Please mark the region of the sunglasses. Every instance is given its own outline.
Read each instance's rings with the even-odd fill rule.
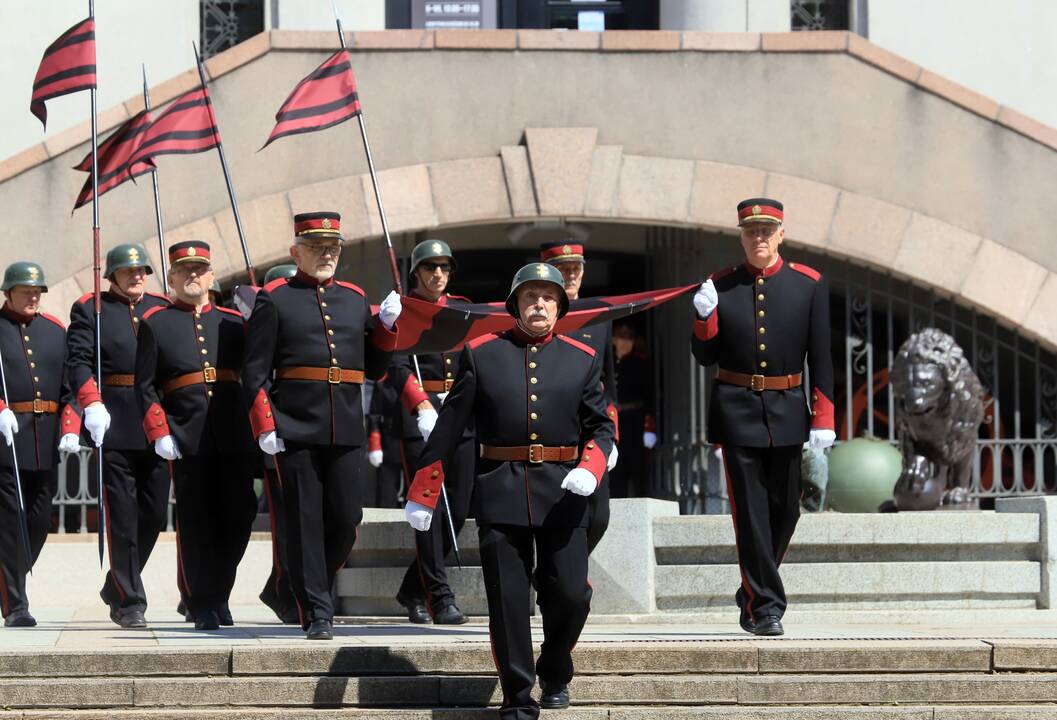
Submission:
[[[419,266],[428,272],[431,273],[439,269],[444,273],[450,273],[452,268],[451,264],[445,263],[422,262]]]

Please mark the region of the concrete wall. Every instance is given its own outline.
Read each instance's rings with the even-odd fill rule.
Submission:
[[[331,3],[326,0],[314,0],[310,2],[303,0],[277,0],[277,18],[273,18],[273,27],[289,30],[327,30],[335,28],[334,14]],[[385,0],[337,0],[335,4],[342,21],[345,30],[385,30]]]

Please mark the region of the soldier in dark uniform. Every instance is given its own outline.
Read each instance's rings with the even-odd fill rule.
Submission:
[[[613,441],[613,425],[607,414],[601,384],[601,357],[585,343],[552,332],[557,319],[569,309],[561,274],[551,265],[533,262],[517,272],[505,307],[518,320],[513,330],[477,338],[462,350],[457,379],[421,456],[404,512],[415,529],[429,528],[445,476],[444,462],[463,439],[463,429],[472,417],[477,424],[479,448],[473,509],[479,528],[479,544],[489,610],[490,637],[504,697],[499,715],[506,720],[538,718],[540,708],[561,708],[569,706],[568,684],[574,674],[571,653],[588,615],[591,591],[587,581],[589,498],[601,482]],[[534,667],[529,615],[529,587],[534,573],[537,581],[537,601],[542,613],[544,637],[540,656]],[[539,704],[530,696],[538,674],[543,690]]]
[[[649,465],[646,451],[655,447],[657,440],[654,404],[654,375],[652,365],[633,326],[626,322],[614,324],[613,340],[618,386],[618,423],[624,430],[619,464],[610,471],[609,480],[612,496],[617,498],[649,496]]]
[[[148,604],[140,575],[167,520],[170,479],[169,464],[149,448],[142,424],[142,416],[134,389],[137,337],[144,313],[169,304],[168,298],[146,291],[147,276],[153,273],[146,251],[137,244],[119,245],[107,252],[105,274],[111,286],[101,296],[101,317],[102,383],[95,376],[95,326],[94,293],[87,293],[72,305],[67,341],[68,369],[71,386],[76,389],[79,406],[84,407],[84,426],[94,437],[106,432],[103,460],[103,496],[106,514],[110,566],[100,596],[110,609],[110,618],[125,628],[146,627],[144,612]]]
[[[370,381],[373,385],[367,420],[368,432],[368,461],[375,470],[375,486],[365,494],[367,506],[386,508],[395,508],[404,496],[404,471],[400,441],[401,409],[398,393],[385,379],[377,381]]]
[[[331,591],[333,580],[350,553],[362,515],[363,449],[366,440],[361,394],[364,377],[382,378],[396,343],[395,323],[400,311],[399,295],[392,293],[381,302],[378,320],[372,319],[369,302],[360,287],[333,279],[341,249],[340,216],[330,211],[295,215],[295,241],[290,251],[299,268],[295,277],[273,280],[258,293],[249,324],[243,386],[251,408],[252,431],[263,451],[275,456],[287,522],[287,562],[301,621],[309,639],[333,639]]]
[[[285,512],[282,497],[282,487],[275,469],[274,457],[265,454],[264,465],[264,490],[269,513],[273,555],[273,565],[272,570],[259,596],[262,602],[269,607],[284,624],[301,624],[290,581],[287,557],[287,532]],[[293,264],[280,264],[269,269],[264,278],[264,285],[268,285],[275,280],[293,277],[297,272],[297,266]]]
[[[402,452],[408,478],[412,476],[425,442],[436,421],[437,411],[450,391],[459,368],[460,352],[445,352],[400,357],[389,370],[390,381],[400,394],[403,422]],[[396,598],[407,610],[410,622],[417,623],[462,624],[469,620],[457,606],[447,577],[445,560],[452,547],[452,530],[446,519],[431,525],[429,530],[415,532],[416,558],[407,569]],[[424,240],[413,249],[411,261],[414,296],[443,306],[469,303],[469,299],[448,293],[447,288],[455,263],[450,247],[441,240]],[[451,505],[442,511],[450,514],[455,533],[460,531],[466,520],[472,492],[475,457],[475,433],[472,419],[463,430],[462,438],[452,454],[444,457],[447,498]]]
[[[65,377],[66,335],[64,326],[57,318],[39,311],[40,295],[48,289],[39,264],[23,261],[7,266],[1,288],[6,298],[0,313],[0,346],[7,393],[0,401],[0,432],[7,444],[0,452],[0,606],[6,627],[33,627],[37,622],[29,612],[25,581],[28,570],[19,532],[17,487],[14,468],[17,461],[27,522],[31,557],[34,564],[45,542],[51,521],[52,500],[57,480],[58,450],[75,451],[79,448],[80,410]]]
[[[620,440],[617,406],[617,385],[612,337],[612,323],[607,322],[582,328],[568,333],[569,337],[576,339],[591,347],[602,360],[602,381],[607,413],[614,424],[615,431],[614,444],[607,463],[607,473],[598,489],[590,498],[591,519],[588,531],[589,548],[592,552],[602,538],[609,524],[610,514],[609,504],[611,487],[609,472],[617,466],[618,454],[616,445]],[[545,243],[540,246],[540,259],[551,264],[559,270],[564,281],[565,292],[570,301],[578,299],[585,272],[585,258],[583,245],[571,238],[564,241]]]
[[[781,635],[784,631],[780,621],[788,604],[778,569],[797,525],[801,487],[801,452],[805,440],[821,450],[834,442],[833,371],[830,349],[829,299],[827,284],[818,272],[802,263],[785,262],[778,251],[784,237],[782,204],[774,199],[754,198],[738,204],[738,219],[746,262],[712,274],[693,297],[697,314],[691,348],[700,365],[718,365],[709,411],[707,440],[722,447],[742,581],[736,597],[744,630],[759,635]],[[806,360],[812,387],[809,406],[804,393],[802,372]]]
[[[170,305],[154,308],[143,315],[137,342],[135,390],[142,412],[144,430],[157,455],[171,462],[177,505],[177,543],[188,609],[200,631],[217,629],[224,617],[239,562],[245,551],[257,506],[253,488],[254,450],[239,380],[245,345],[244,321],[239,313],[210,304],[208,292],[213,279],[210,247],[200,240],[176,243],[169,248],[170,267],[168,280],[174,299]]]

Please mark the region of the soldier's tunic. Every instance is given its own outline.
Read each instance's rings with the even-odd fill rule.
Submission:
[[[104,454],[103,494],[110,567],[100,594],[106,603],[119,611],[145,610],[147,603],[141,573],[167,520],[170,477],[168,462],[157,456],[149,445],[142,424],[142,415],[134,390],[137,336],[144,314],[154,308],[169,305],[168,298],[147,292],[135,303],[119,292],[108,291],[101,294],[101,314],[102,384],[95,377],[95,323],[94,294],[87,293],[72,305],[67,340],[69,378],[82,408],[101,400],[112,418],[102,450]],[[90,438],[85,437],[81,444],[91,446]]]
[[[780,256],[775,264],[761,271],[746,263],[724,269],[711,276],[718,293],[719,305],[708,318],[695,320],[691,350],[700,364],[755,377],[758,385],[801,373],[806,360],[812,387],[809,406],[802,383],[785,390],[757,389],[716,381],[709,406],[708,441],[722,447],[742,579],[736,598],[744,617],[757,619],[770,615],[781,618],[788,604],[778,569],[799,519],[801,449],[812,428],[833,429],[833,370],[830,352],[829,301],[827,283],[817,271],[800,263],[785,263]]]
[[[0,345],[8,395],[0,400],[0,410],[11,408],[18,421],[14,449],[18,462],[23,500],[27,515],[31,558],[36,562],[50,528],[53,495],[56,488],[59,438],[66,433],[80,433],[80,412],[65,374],[66,329],[58,319],[45,313],[28,316],[17,313],[5,303],[0,311]],[[28,570],[20,544],[18,525],[18,503],[12,449],[0,438],[0,609],[5,616],[28,609],[25,581]]]
[[[368,432],[368,451],[383,451],[383,464],[376,469],[375,487],[372,492],[368,492],[365,499],[366,506],[385,508],[398,507],[398,502],[405,495],[404,470],[402,458],[400,432],[401,422],[401,407],[398,392],[384,379],[374,383],[367,420]]]
[[[402,426],[402,451],[407,477],[412,477],[424,446],[415,418],[414,408],[428,399],[437,411],[442,407],[441,395],[450,392],[460,368],[460,351],[440,353],[418,354],[417,358],[423,385],[419,385],[411,356],[402,356],[391,367],[389,375],[391,384],[400,391]],[[447,579],[445,560],[452,547],[451,528],[443,515],[450,510],[442,506],[437,521],[426,531],[415,531],[416,558],[407,569],[397,597],[424,600],[429,614],[433,615],[456,600]],[[452,454],[444,458],[447,497],[451,505],[451,516],[456,534],[461,530],[466,520],[472,495],[476,448],[474,423],[471,418]],[[467,297],[444,294],[436,302],[443,306],[470,303]]]
[[[226,608],[238,565],[247,545],[257,505],[252,483],[255,458],[239,377],[245,346],[245,327],[240,313],[208,304],[201,309],[177,300],[169,306],[154,308],[143,315],[137,343],[135,392],[141,408],[143,428],[149,442],[171,434],[182,457],[171,463],[177,504],[177,543],[187,608],[193,614]]]
[[[407,499],[434,508],[445,476],[443,461],[463,439],[463,428],[474,418],[482,456],[478,457],[472,511],[479,526],[479,543],[489,609],[490,636],[503,691],[502,718],[538,718],[539,707],[530,694],[537,676],[550,682],[568,683],[574,672],[570,653],[587,618],[591,593],[587,580],[587,553],[588,498],[560,489],[565,476],[575,467],[587,468],[600,483],[613,441],[613,426],[607,415],[600,383],[602,361],[592,349],[575,340],[558,335],[533,338],[518,329],[477,339],[462,349],[457,380],[441,410],[438,423],[424,449]],[[538,662],[534,664],[527,602],[535,547],[538,597],[545,637]],[[505,453],[520,460],[490,459]]]
[[[618,465],[608,474],[612,497],[644,497],[650,494],[650,470],[643,440],[643,432],[656,432],[653,366],[648,358],[633,351],[616,361],[616,372],[619,384],[617,405],[619,422],[617,426],[623,429],[623,435],[619,447],[620,453]]]
[[[375,380],[384,376],[397,335],[372,318],[366,295],[355,285],[331,279],[321,282],[301,271],[295,276],[269,282],[258,294],[249,324],[243,379],[254,437],[274,429],[287,449],[275,456],[287,522],[287,556],[290,578],[304,629],[315,620],[332,620],[334,612],[331,593],[332,581],[351,551],[362,516],[362,476],[364,459],[365,429],[360,389],[365,376]]]

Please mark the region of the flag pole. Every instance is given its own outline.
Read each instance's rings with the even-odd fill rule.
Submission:
[[[93,267],[95,327],[95,378],[102,387],[101,312],[101,260],[98,185],[98,139],[97,116],[97,88],[93,85],[90,89],[91,146],[92,166],[91,165],[93,220]],[[97,508],[97,543],[100,567],[103,567],[106,517],[106,507],[103,499],[104,487],[103,473],[104,469],[103,451],[101,443],[95,450],[98,479]],[[94,21],[94,0],[89,0],[89,15]]]
[[[217,130],[217,148],[234,217],[237,232],[241,246],[248,276],[251,285],[257,286],[255,270],[251,260],[240,217],[236,198],[219,132],[219,128],[212,105],[211,99],[207,97],[207,108],[213,125]],[[196,62],[202,88],[208,93],[205,73],[203,64],[195,43],[193,43]]]
[[[159,244],[159,258],[161,269],[161,284],[163,293],[167,293],[167,273],[166,250],[164,236],[164,229],[161,212],[159,184],[156,166],[151,172],[153,189],[157,232]],[[145,63],[142,67],[143,79],[143,93],[145,109],[148,115],[152,108],[146,74]]]

